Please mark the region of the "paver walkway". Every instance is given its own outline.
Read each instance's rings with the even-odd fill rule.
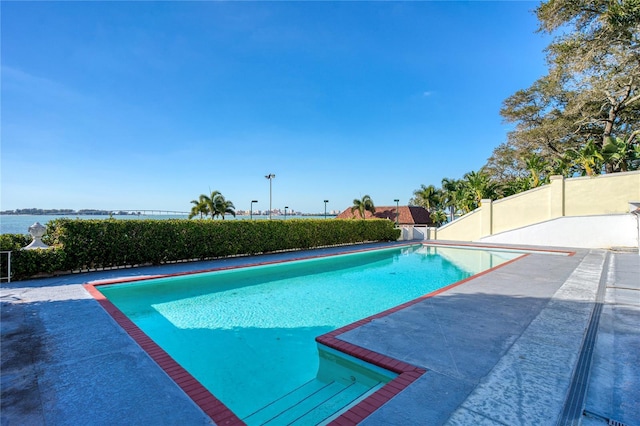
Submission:
[[[605,252],[581,252],[570,258],[547,255],[531,255],[418,304],[346,334],[343,339],[426,369],[428,373],[367,419],[363,424],[510,424],[555,424],[562,409],[571,378],[571,366],[575,364],[594,300]]]
[[[583,425],[608,425],[610,420],[627,426],[640,425],[640,256],[634,253],[613,253],[607,276],[607,288],[594,353],[593,363],[587,395]]]

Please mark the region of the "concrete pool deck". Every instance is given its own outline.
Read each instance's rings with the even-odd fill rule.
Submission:
[[[606,424],[609,419],[628,425],[640,425],[640,256],[636,253],[623,253],[600,250],[576,250],[573,256],[532,254],[437,295],[338,335],[337,338],[424,369],[426,373],[361,422],[365,425],[452,424],[556,424],[561,419],[589,425]],[[210,424],[214,423],[163,371],[98,304],[81,285],[87,282],[182,272],[335,253],[347,248],[346,247],[140,268],[104,271],[3,284],[0,290],[2,306],[2,405],[1,410],[2,424]],[[565,399],[572,386],[573,374],[602,281],[605,290],[593,353],[593,362],[586,376],[586,414],[574,419],[566,416]]]

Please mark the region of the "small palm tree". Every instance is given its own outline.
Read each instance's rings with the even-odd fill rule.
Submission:
[[[510,180],[505,183],[503,187],[503,194],[505,197],[526,191],[532,188],[531,186],[532,184],[531,179],[526,177],[517,177]]]
[[[491,180],[488,174],[482,171],[477,172],[473,171],[464,175],[464,185],[466,188],[467,197],[469,197],[476,208],[480,205],[481,200],[487,198],[495,199],[498,194],[498,186],[495,182]]]
[[[602,149],[602,154],[604,162],[608,165],[613,172],[622,171],[628,171],[628,163],[635,159],[634,151],[623,139],[619,138],[608,137]]]
[[[215,203],[215,198],[219,195],[221,195],[220,191],[214,190],[209,196],[204,194],[203,193],[200,197],[207,206],[208,212],[211,216],[213,220],[217,215]]]
[[[552,175],[560,175],[566,177],[570,177],[572,173],[571,168],[572,168],[570,156],[566,155],[562,155],[553,159],[549,166],[549,170]]]
[[[442,178],[442,192],[441,201],[443,206],[449,208],[450,220],[453,222],[456,211],[460,210],[458,206],[458,199],[459,189],[461,185],[461,181],[456,179]]]
[[[600,171],[604,159],[597,146],[592,141],[588,141],[587,143],[578,149],[572,149],[568,151],[568,155],[573,161],[575,165],[583,175],[592,176],[596,174]]]
[[[352,216],[355,216],[354,211],[358,211],[362,219],[366,219],[365,212],[368,211],[373,215],[376,210],[373,201],[369,195],[365,195],[361,200],[357,199],[353,199],[353,205],[351,209]]]
[[[430,214],[431,219],[437,227],[439,227],[443,224],[447,222],[447,215],[444,211],[440,210],[437,210]]]
[[[188,217],[190,219],[199,215],[201,220],[204,216],[209,214],[209,208],[204,195],[201,195],[198,200],[192,200],[191,202],[193,206],[190,213]]]
[[[530,175],[530,188],[535,188],[545,183],[548,183],[548,177],[546,174],[549,164],[546,160],[535,153],[532,153],[524,159],[525,165]]]
[[[207,215],[211,215],[211,219],[215,219],[219,215],[224,220],[226,214],[230,214],[236,217],[235,207],[233,203],[225,198],[219,191],[215,190],[209,195],[201,194],[198,200],[192,200],[193,207],[189,216],[190,219],[198,215],[202,218]]]
[[[425,208],[430,211],[440,204],[442,196],[442,192],[433,185],[426,186],[423,184],[418,190],[414,191],[414,197],[411,201],[411,203]]]
[[[220,215],[224,221],[226,214],[230,214],[236,216],[234,204],[230,200],[226,200],[222,194],[219,194],[215,197],[214,202],[216,210],[216,215]]]

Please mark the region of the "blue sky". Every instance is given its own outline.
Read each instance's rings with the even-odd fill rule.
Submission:
[[[329,199],[328,210],[343,210],[367,193],[377,205],[406,204],[420,184],[440,185],[442,177],[459,178],[466,172],[480,169],[496,146],[505,141],[509,129],[498,114],[503,100],[545,74],[544,49],[550,39],[537,33],[534,2],[2,2],[1,99],[1,209],[37,208],[156,209],[189,211],[191,200],[216,188],[241,209],[248,209],[252,198],[260,201],[254,208],[268,209],[269,181],[263,176],[273,172],[273,207],[309,212],[323,212],[325,199]]]

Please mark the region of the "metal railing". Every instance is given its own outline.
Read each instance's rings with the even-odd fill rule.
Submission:
[[[4,255],[5,253],[7,256],[7,276],[0,276],[0,282],[2,282],[6,279],[7,282],[10,282],[11,278],[11,251],[0,251],[0,256]],[[4,270],[4,268],[0,268],[2,270]]]

